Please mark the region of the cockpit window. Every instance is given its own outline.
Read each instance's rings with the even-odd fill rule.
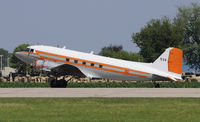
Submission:
[[[30,49],[30,52],[34,52],[34,49]]]
[[[34,49],[27,48],[23,51],[31,52],[34,52]]]
[[[29,53],[30,49],[31,48],[27,48],[23,51],[28,51]]]

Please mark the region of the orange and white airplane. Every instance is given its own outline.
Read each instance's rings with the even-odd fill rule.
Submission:
[[[24,62],[31,65],[35,67],[35,69],[49,71],[57,72],[57,74],[67,74],[93,78],[102,78],[109,79],[124,80],[141,81],[170,80],[174,81],[181,80],[182,66],[182,59],[183,53],[180,49],[174,48],[167,48],[163,54],[159,57],[152,63],[145,63],[128,61],[112,58],[96,55],[92,53],[85,53],[62,48],[53,47],[51,46],[36,45],[34,46],[30,46],[24,51],[19,51],[15,53],[16,57],[17,57]]]

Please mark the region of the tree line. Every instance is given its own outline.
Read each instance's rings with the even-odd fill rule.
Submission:
[[[200,5],[197,3],[192,3],[188,6],[182,6],[178,7],[178,12],[174,18],[170,18],[165,16],[158,19],[153,19],[148,22],[140,31],[132,34],[132,42],[138,46],[140,50],[138,53],[130,52],[125,51],[121,45],[112,45],[103,47],[99,53],[99,55],[133,61],[146,62],[152,62],[162,53],[163,53],[166,48],[170,47],[174,47],[182,49],[184,53],[183,59],[189,67],[196,70],[196,71],[200,71]],[[5,49],[0,49],[0,55],[4,55],[3,62],[3,66],[6,66],[7,57],[10,57],[10,61],[11,67],[16,68],[19,72],[23,72],[27,70],[30,70],[30,66],[29,66],[22,62],[13,55],[16,51],[22,50],[26,48],[30,44],[22,44],[15,48],[14,53],[10,54]]]
[[[157,57],[163,53],[166,48],[170,47],[174,47],[182,49],[184,53],[183,58],[186,63],[191,69],[195,69],[196,71],[200,71],[200,5],[197,3],[192,3],[188,6],[181,6],[178,8],[178,12],[176,16],[174,18],[170,19],[171,18],[165,16],[159,19],[153,19],[148,22],[140,31],[132,34],[132,39],[131,41],[137,45],[140,49],[139,53],[135,56],[142,58],[144,62],[151,62],[155,61]],[[102,51],[108,52],[107,50],[113,51],[112,46],[109,47],[104,48],[102,48]],[[113,57],[117,57],[115,53],[112,54],[114,55],[109,54],[109,56]],[[108,54],[100,53],[106,56]],[[118,58],[122,57],[124,56],[118,56],[120,57]]]

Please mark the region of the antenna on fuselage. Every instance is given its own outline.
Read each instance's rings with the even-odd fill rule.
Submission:
[[[63,46],[63,49],[66,49],[66,46]]]
[[[90,54],[94,54],[94,51],[91,51]]]

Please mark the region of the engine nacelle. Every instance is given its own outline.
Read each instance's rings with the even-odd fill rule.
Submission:
[[[47,71],[51,71],[51,69],[63,64],[64,63],[59,63],[54,61],[44,60],[35,60],[35,61],[32,66],[36,69],[34,70],[42,70]]]
[[[37,60],[35,61],[33,67],[34,65],[35,70],[40,70],[38,71],[42,70],[49,71],[49,69],[47,63],[45,63],[45,60]]]

